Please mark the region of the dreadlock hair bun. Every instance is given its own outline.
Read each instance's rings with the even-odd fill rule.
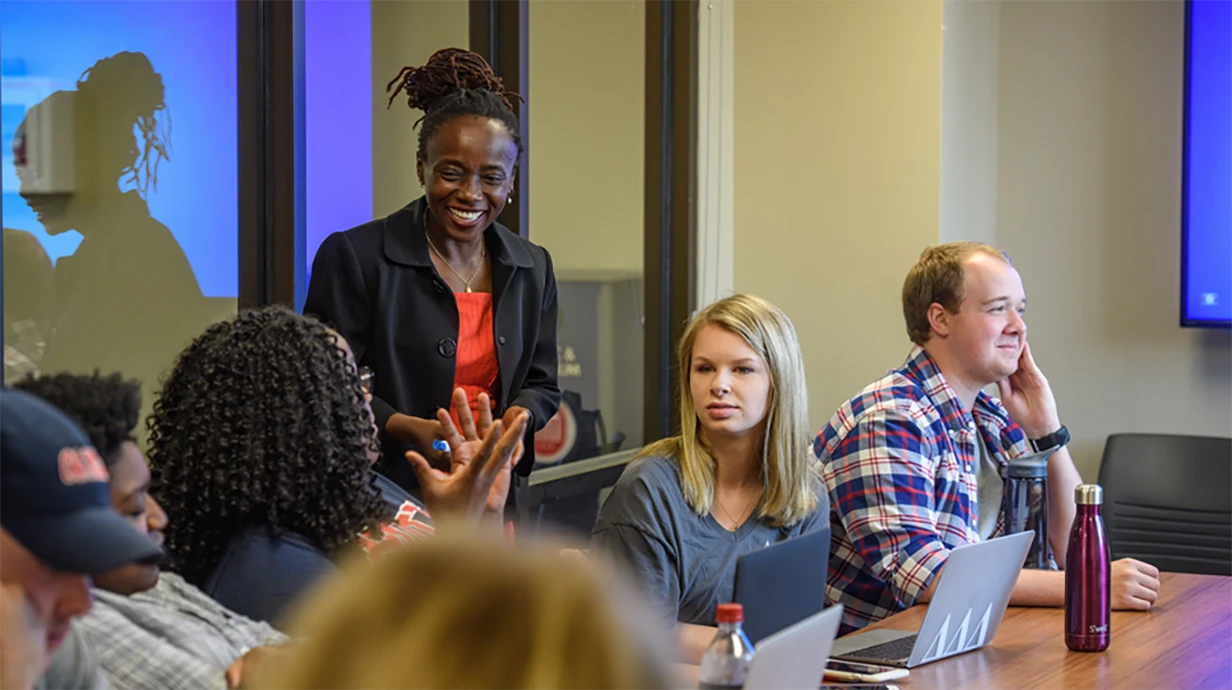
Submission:
[[[476,52],[458,48],[445,48],[434,53],[425,65],[419,67],[405,66],[388,85],[389,105],[401,94],[405,94],[408,106],[425,114],[414,125],[421,125],[418,138],[419,156],[423,157],[427,143],[442,125],[458,116],[475,116],[488,118],[502,123],[513,139],[520,157],[523,149],[518,132],[518,122],[510,99],[524,100],[517,94],[506,90],[500,77],[495,74],[485,59]]]
[[[141,133],[139,159],[123,169],[122,177],[133,184],[144,197],[151,188],[157,189],[157,171],[160,160],[169,160],[171,125],[170,116],[165,101],[165,89],[162,77],[155,69],[147,56],[138,52],[125,51],[102,59],[84,71],[76,84],[77,92],[89,100],[93,108],[92,117],[97,125],[111,132],[131,132],[135,126]]]

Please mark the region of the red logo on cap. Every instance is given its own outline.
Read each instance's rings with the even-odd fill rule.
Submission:
[[[58,461],[60,478],[65,485],[73,485],[91,482],[108,482],[109,476],[106,467],[95,449],[89,446],[84,446],[79,448],[63,448],[59,454]]]

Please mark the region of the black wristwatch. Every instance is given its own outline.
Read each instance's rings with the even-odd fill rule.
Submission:
[[[1066,427],[1063,424],[1057,431],[1037,439],[1029,439],[1029,442],[1035,452],[1040,452],[1054,449],[1062,447],[1066,445],[1070,442],[1070,435]]]

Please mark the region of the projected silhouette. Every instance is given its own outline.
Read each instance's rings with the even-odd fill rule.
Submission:
[[[58,91],[31,108],[13,140],[25,148],[15,161],[37,160],[39,146],[71,146],[74,175],[70,193],[42,194],[30,168],[17,164],[21,194],[49,235],[75,230],[84,238],[74,254],[59,259],[54,270],[46,348],[40,367],[43,371],[118,371],[143,381],[147,406],[160,376],[183,346],[204,326],[202,294],[188,260],[169,229],[150,215],[147,197],[157,186],[159,165],[170,155],[170,117],[165,104],[163,80],[143,53],[123,52],[101,60],[82,74],[74,91]],[[26,136],[28,125],[61,122],[39,110],[71,107],[73,132],[51,130],[36,137]]]

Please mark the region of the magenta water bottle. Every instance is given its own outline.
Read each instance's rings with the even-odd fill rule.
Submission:
[[[717,606],[716,620],[718,628],[717,634],[703,655],[700,672],[700,689],[705,690],[730,690],[743,687],[755,652],[753,646],[742,629],[743,617],[742,605],[735,603],[724,603]]]
[[[1075,497],[1077,509],[1068,544],[1065,574],[1065,642],[1068,648],[1075,651],[1092,652],[1104,651],[1110,645],[1110,624],[1111,610],[1110,589],[1111,567],[1109,547],[1101,514],[1102,488],[1094,483],[1076,486]]]

